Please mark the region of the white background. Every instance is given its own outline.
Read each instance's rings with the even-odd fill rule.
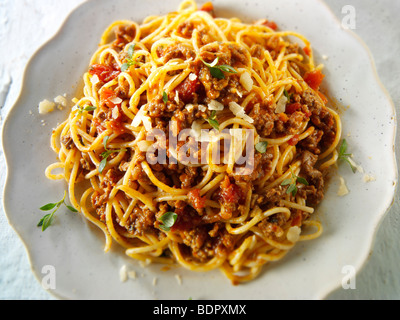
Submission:
[[[1,112],[0,125],[17,98],[20,88],[23,71],[28,60],[36,50],[55,34],[69,13],[84,0],[0,0],[0,102]],[[378,73],[384,85],[389,92],[396,106],[397,114],[400,114],[400,20],[398,16],[400,9],[400,0],[324,0],[341,21],[344,16],[341,9],[346,5],[352,5],[356,10],[356,27],[354,31],[363,39],[370,49],[374,57]],[[356,289],[340,289],[330,295],[327,299],[400,299],[400,199],[398,191],[395,197],[395,202],[380,226],[372,253],[364,268],[356,277]],[[27,254],[19,238],[8,224],[7,219],[2,208],[0,206],[0,299],[54,299],[41,286],[31,272]],[[5,167],[3,153],[0,145],[0,201],[2,196],[5,174]],[[399,164],[400,147],[396,146],[397,162]]]

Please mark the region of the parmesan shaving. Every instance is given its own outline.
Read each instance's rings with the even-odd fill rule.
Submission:
[[[92,84],[95,85],[100,82],[100,81],[99,77],[95,74],[91,79]]]
[[[54,111],[55,105],[55,103],[50,101],[46,99],[39,103],[39,113],[42,114],[46,114],[51,112]]]
[[[147,152],[150,147],[151,147],[153,143],[152,141],[142,140],[137,143],[137,145],[138,147],[141,152]]]
[[[139,127],[143,120],[146,113],[144,109],[144,106],[142,106],[132,121],[131,125],[134,127]]]
[[[354,166],[359,173],[364,173],[364,169],[360,166],[362,165],[358,165],[351,157],[348,157],[349,162],[353,165],[351,166]]]
[[[177,104],[179,104],[180,100],[179,96],[179,92],[176,90],[175,96],[174,99]]]
[[[188,77],[190,81],[195,81],[197,79],[197,75],[193,73],[189,74],[189,77]]]
[[[348,194],[349,192],[349,191],[346,185],[345,181],[343,177],[339,177],[340,183],[339,188],[337,194],[339,196],[344,196]]]
[[[116,97],[113,98],[108,100],[111,102],[116,105],[117,105],[123,102],[124,101],[120,98]]]
[[[136,279],[136,271],[132,270],[130,271],[128,271],[127,274],[130,280],[131,279]]]
[[[187,104],[185,107],[186,110],[190,112],[193,112],[194,108],[194,105],[192,104]]]
[[[288,240],[289,241],[293,243],[294,243],[298,241],[300,237],[301,229],[297,226],[292,226],[294,227],[290,227],[288,231],[286,236]]]
[[[208,109],[211,110],[222,111],[224,109],[224,105],[221,103],[215,100],[211,100],[209,104],[208,105]]]
[[[249,123],[253,123],[254,121],[252,118],[245,114],[245,112],[244,108],[235,102],[230,102],[229,105],[230,110],[231,110],[234,115],[243,119],[244,120],[248,121]]]
[[[181,276],[177,274],[176,276],[175,274],[175,277],[179,285],[182,285],[182,280]]]
[[[142,121],[145,128],[148,132],[152,130],[152,125],[151,118],[148,116],[144,116]]]
[[[60,96],[57,96],[54,100],[55,103],[63,107],[66,107],[67,105],[67,100],[64,96],[58,95]]]
[[[254,83],[252,78],[249,72],[246,71],[241,74],[240,81],[241,85],[245,88],[246,91],[251,91],[253,87],[253,83]]]
[[[365,183],[376,181],[376,178],[375,177],[371,175],[365,174],[363,178],[364,182],[367,182]]]
[[[192,123],[191,132],[191,136],[193,136],[197,142],[209,142],[210,140],[209,133],[206,131],[202,131],[202,122],[201,120],[197,120]]]
[[[123,265],[121,268],[119,273],[120,277],[120,281],[122,282],[126,282],[128,280],[128,276],[127,269],[126,265]]]
[[[284,113],[286,110],[286,105],[288,101],[287,97],[283,95],[279,100],[277,104],[277,106],[275,110],[275,113]]]

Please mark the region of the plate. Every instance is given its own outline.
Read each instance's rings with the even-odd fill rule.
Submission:
[[[348,166],[340,165],[337,176],[332,178],[324,201],[318,209],[318,214],[324,225],[324,233],[319,239],[297,245],[283,260],[265,267],[263,273],[255,281],[233,287],[221,272],[197,273],[178,268],[163,270],[161,265],[144,266],[125,256],[121,249],[114,245],[110,253],[103,253],[104,241],[102,233],[78,214],[59,211],[54,225],[43,233],[36,226],[43,213],[37,208],[62,197],[67,184],[47,180],[44,174],[45,168],[57,159],[49,146],[52,128],[67,117],[68,110],[56,111],[45,116],[39,115],[37,107],[40,101],[64,94],[70,99],[74,97],[81,78],[104,30],[115,20],[128,19],[140,22],[148,15],[157,15],[176,10],[180,0],[161,1],[115,0],[92,0],[84,3],[71,14],[55,37],[39,50],[32,58],[27,67],[20,96],[5,121],[3,128],[3,143],[8,169],[3,201],[5,210],[10,223],[25,244],[34,274],[50,293],[61,299],[215,299],[324,299],[330,292],[351,281],[351,276],[362,268],[370,253],[377,228],[392,203],[397,182],[397,171],[394,153],[394,141],[396,126],[394,105],[379,80],[369,51],[358,37],[344,29],[325,4],[317,0],[304,1],[282,0],[278,4],[275,0],[243,1],[219,0],[213,2],[219,16],[228,17],[236,16],[247,22],[262,18],[274,20],[281,29],[294,30],[306,36],[312,42],[317,61],[325,65],[325,88],[343,110],[341,114],[346,139],[355,160],[364,171],[353,174]],[[339,175],[344,178],[350,193],[343,197],[337,195]],[[125,266],[129,271],[135,271],[136,278],[123,282],[120,278],[120,269]]]

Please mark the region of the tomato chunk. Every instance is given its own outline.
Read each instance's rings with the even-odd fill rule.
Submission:
[[[112,67],[101,64],[95,64],[90,67],[89,72],[92,75],[97,75],[100,81],[104,82],[108,82],[116,78],[120,73],[120,71],[113,68]]]
[[[113,90],[106,88],[102,88],[100,95],[100,106],[105,106],[112,110],[110,115],[104,125],[109,129],[113,130],[115,132],[120,133],[124,132],[123,121],[122,122],[123,114],[121,111],[121,103],[117,103],[116,100],[118,99],[115,92]]]
[[[292,146],[296,146],[298,144],[299,140],[299,134],[298,136],[297,134],[293,136],[288,142],[288,144]]]
[[[312,52],[310,47],[308,46],[307,46],[303,48],[304,53],[308,56],[312,56],[311,55]]]
[[[300,103],[291,103],[293,104],[288,104],[286,107],[286,113],[288,114],[292,114],[303,107],[302,106]]]
[[[277,24],[273,21],[268,21],[270,20],[265,19],[261,24],[268,27],[273,30],[276,31],[278,28]]]
[[[221,185],[221,191],[220,195],[224,203],[239,203],[244,197],[245,196],[240,186],[230,182],[228,177],[227,176],[225,180]]]
[[[205,11],[211,13],[212,13],[214,9],[213,5],[211,1],[204,3],[202,7],[201,6],[200,11]]]
[[[188,198],[189,200],[192,204],[195,209],[201,209],[205,207],[206,198],[200,196],[200,190],[198,189],[193,189],[195,190],[191,190],[188,194]]]
[[[312,89],[317,90],[318,90],[325,76],[322,74],[320,70],[314,70],[316,71],[309,72],[305,74],[304,79],[305,81]]]
[[[117,98],[117,97],[114,91],[110,89],[106,88],[103,88],[100,93],[100,104],[101,106],[105,105],[111,108],[115,107],[117,105],[112,101],[116,101],[113,99]]]
[[[193,101],[196,93],[200,88],[201,84],[197,77],[195,80],[190,80],[189,76],[185,80],[176,87],[176,91],[177,91],[179,95],[179,99],[183,101],[183,102],[187,104]]]

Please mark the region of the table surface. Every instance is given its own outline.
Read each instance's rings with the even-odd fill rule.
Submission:
[[[0,0],[0,72],[0,129],[6,115],[16,100],[20,89],[22,76],[26,63],[33,53],[44,43],[54,35],[70,12],[85,0]],[[400,10],[400,1],[396,0],[324,0],[341,21],[344,14],[343,8],[350,4],[356,11],[356,27],[354,31],[360,36],[371,50],[381,80],[393,99],[398,115],[400,110],[400,87],[398,83],[400,76],[400,60],[397,55],[400,50],[400,21],[396,15]],[[339,289],[328,296],[327,300],[347,299],[351,300],[362,299],[400,299],[400,274],[399,270],[400,260],[400,203],[399,190],[397,192],[394,203],[379,228],[371,256],[364,267],[356,277],[356,289]],[[26,251],[21,241],[9,225],[2,206],[0,209],[0,289],[0,299],[26,300],[55,299],[43,289],[32,273]],[[5,167],[3,151],[0,145],[0,204],[5,180]],[[396,145],[397,163],[399,164],[400,147]]]

